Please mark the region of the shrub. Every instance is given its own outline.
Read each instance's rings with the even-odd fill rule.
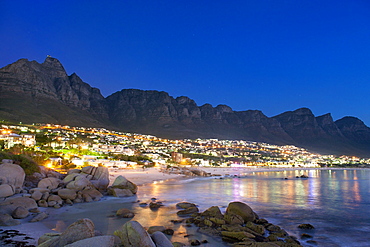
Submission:
[[[0,160],[5,159],[9,159],[13,160],[14,163],[20,165],[23,169],[24,170],[26,175],[31,175],[36,172],[39,172],[39,168],[38,164],[29,157],[25,155],[16,155],[5,152],[0,152]]]

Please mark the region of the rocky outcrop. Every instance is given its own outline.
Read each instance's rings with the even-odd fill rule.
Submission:
[[[141,225],[141,224],[136,221],[130,221],[125,224],[118,230],[113,233],[121,239],[123,246],[128,247],[135,247],[139,246],[146,247],[156,247],[155,243],[153,241],[150,236]]]
[[[95,236],[95,227],[93,222],[89,219],[84,218],[86,219],[81,219],[75,222],[69,226],[67,228],[64,232],[59,235],[54,235],[49,238],[45,237],[41,238],[42,239],[39,243],[38,247],[52,247],[65,246],[84,239],[91,238]]]
[[[264,219],[259,219],[252,209],[246,204],[241,202],[233,202],[228,205],[225,215],[222,215],[219,209],[217,210],[215,206],[208,209],[202,213],[196,213],[186,220],[186,223],[190,224],[194,224],[199,227],[198,232],[206,234],[221,237],[224,242],[233,243],[233,246],[287,246],[296,247],[301,246],[295,237],[291,236],[285,231],[278,226],[270,223]],[[232,217],[236,220],[229,221]]]
[[[132,182],[128,180],[124,177],[120,175],[120,176],[117,177],[113,183],[108,189],[108,194],[112,195],[116,197],[124,197],[131,196],[137,193],[138,188],[137,185]]]
[[[229,215],[238,215],[242,217],[245,223],[248,222],[256,220],[256,218],[258,218],[257,214],[246,204],[241,202],[230,202],[226,210],[226,214]]]
[[[20,192],[22,189],[25,178],[25,173],[23,169],[18,165],[8,162],[0,164],[0,198],[8,197]]]

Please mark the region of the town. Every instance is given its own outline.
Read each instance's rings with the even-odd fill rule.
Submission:
[[[250,141],[236,140],[198,139],[172,140],[160,138],[150,135],[112,131],[102,128],[76,127],[48,124],[13,124],[2,122],[0,133],[0,149],[15,154],[27,154],[38,164],[51,168],[63,170],[88,166],[104,166],[110,168],[143,168],[155,166],[170,167],[176,165],[190,167],[247,167],[251,168],[264,167],[277,167],[281,168],[292,167],[301,168],[324,167],[370,167],[370,159],[348,156],[322,155],[310,152],[305,149],[290,145],[282,146]]]

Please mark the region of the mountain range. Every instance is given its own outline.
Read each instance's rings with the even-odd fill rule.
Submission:
[[[281,145],[295,145],[320,153],[355,155],[366,157],[370,157],[370,129],[360,119],[353,117],[347,117],[334,121],[330,113],[320,116],[314,116],[311,110],[307,108],[302,108],[292,111],[285,112],[273,117],[268,117],[258,110],[234,111],[227,105],[219,105],[215,107],[209,104],[198,106],[194,100],[184,96],[175,98],[162,91],[130,89],[124,89],[107,97],[103,96],[99,90],[82,81],[80,77],[75,73],[68,75],[60,62],[55,58],[48,56],[43,63],[21,59],[0,69],[0,119],[28,123],[51,123],[75,126],[103,127],[121,131],[155,135],[161,137],[173,139],[199,138],[239,139],[264,142]]]

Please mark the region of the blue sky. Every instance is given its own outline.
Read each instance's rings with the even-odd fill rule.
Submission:
[[[106,96],[122,89],[130,88],[165,91],[174,97],[183,95],[195,100],[198,105],[209,103],[213,105],[225,104],[236,110],[258,109],[270,116],[302,107],[309,107],[316,116],[331,112],[335,120],[347,116],[356,116],[370,126],[370,36],[370,2],[366,0],[331,1],[302,0],[288,1],[265,0],[255,1],[114,1],[34,1],[0,0],[1,7],[0,24],[0,68],[21,58],[43,62],[47,54],[60,60],[69,74],[76,72],[84,81],[97,88]]]

